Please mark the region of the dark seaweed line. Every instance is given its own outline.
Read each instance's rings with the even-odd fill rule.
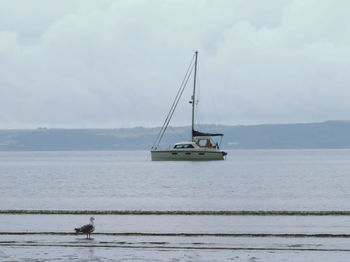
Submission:
[[[183,246],[141,246],[119,245],[105,245],[83,244],[22,244],[6,243],[4,244],[0,244],[0,246],[5,246],[14,247],[12,246],[21,247],[79,247],[114,248],[120,248],[143,249],[167,249],[196,250],[241,250],[262,251],[298,251],[321,252],[350,252],[350,249],[332,249],[310,248],[266,248],[244,247],[205,247]]]
[[[203,237],[207,236],[216,237],[272,237],[293,238],[350,238],[350,234],[293,234],[283,233],[279,234],[263,233],[153,233],[131,232],[109,233],[104,233],[100,232],[98,233],[93,233],[93,235],[118,236],[159,236],[182,237]],[[76,235],[76,233],[70,232],[0,232],[0,235]]]
[[[260,211],[262,210],[254,211],[184,211],[180,210],[174,211],[164,211],[130,210],[0,210],[0,214],[32,215],[205,215],[228,216],[346,216],[350,215],[350,211]]]

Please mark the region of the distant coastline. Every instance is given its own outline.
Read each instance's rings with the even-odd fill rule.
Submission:
[[[153,128],[135,127],[133,128],[103,129],[52,129],[48,128],[0,130],[0,151],[39,151],[80,150],[145,150],[150,149],[160,128]],[[202,130],[209,132],[213,131],[217,132],[221,132],[225,134],[222,142],[221,147],[227,149],[311,149],[350,148],[350,121],[328,121],[319,123],[273,124],[251,125],[242,126],[216,125],[201,125]],[[190,127],[186,126],[184,127],[170,127],[164,140],[168,146],[180,139],[187,140]]]

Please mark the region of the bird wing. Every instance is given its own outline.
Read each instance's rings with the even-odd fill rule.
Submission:
[[[90,233],[94,231],[94,226],[92,224],[88,224],[83,226],[79,229],[79,232],[86,233]]]
[[[88,224],[84,226],[83,226],[80,228],[81,232],[85,233],[89,233],[93,231],[95,230],[93,229],[95,229],[93,225],[89,224]]]

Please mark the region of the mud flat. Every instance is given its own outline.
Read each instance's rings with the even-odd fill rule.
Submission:
[[[74,227],[88,221],[89,215],[20,215],[0,214],[0,261],[157,261],[310,261],[342,261],[350,259],[350,219],[346,216],[280,216],[196,215],[96,215],[96,231],[91,240],[87,240],[84,236],[72,233]]]

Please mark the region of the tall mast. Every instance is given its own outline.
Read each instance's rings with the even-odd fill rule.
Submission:
[[[197,67],[197,63],[198,51],[195,51],[195,60],[194,77],[193,93],[192,98],[192,140],[194,143],[194,135],[193,137],[194,125],[195,109],[195,93],[196,83]]]

